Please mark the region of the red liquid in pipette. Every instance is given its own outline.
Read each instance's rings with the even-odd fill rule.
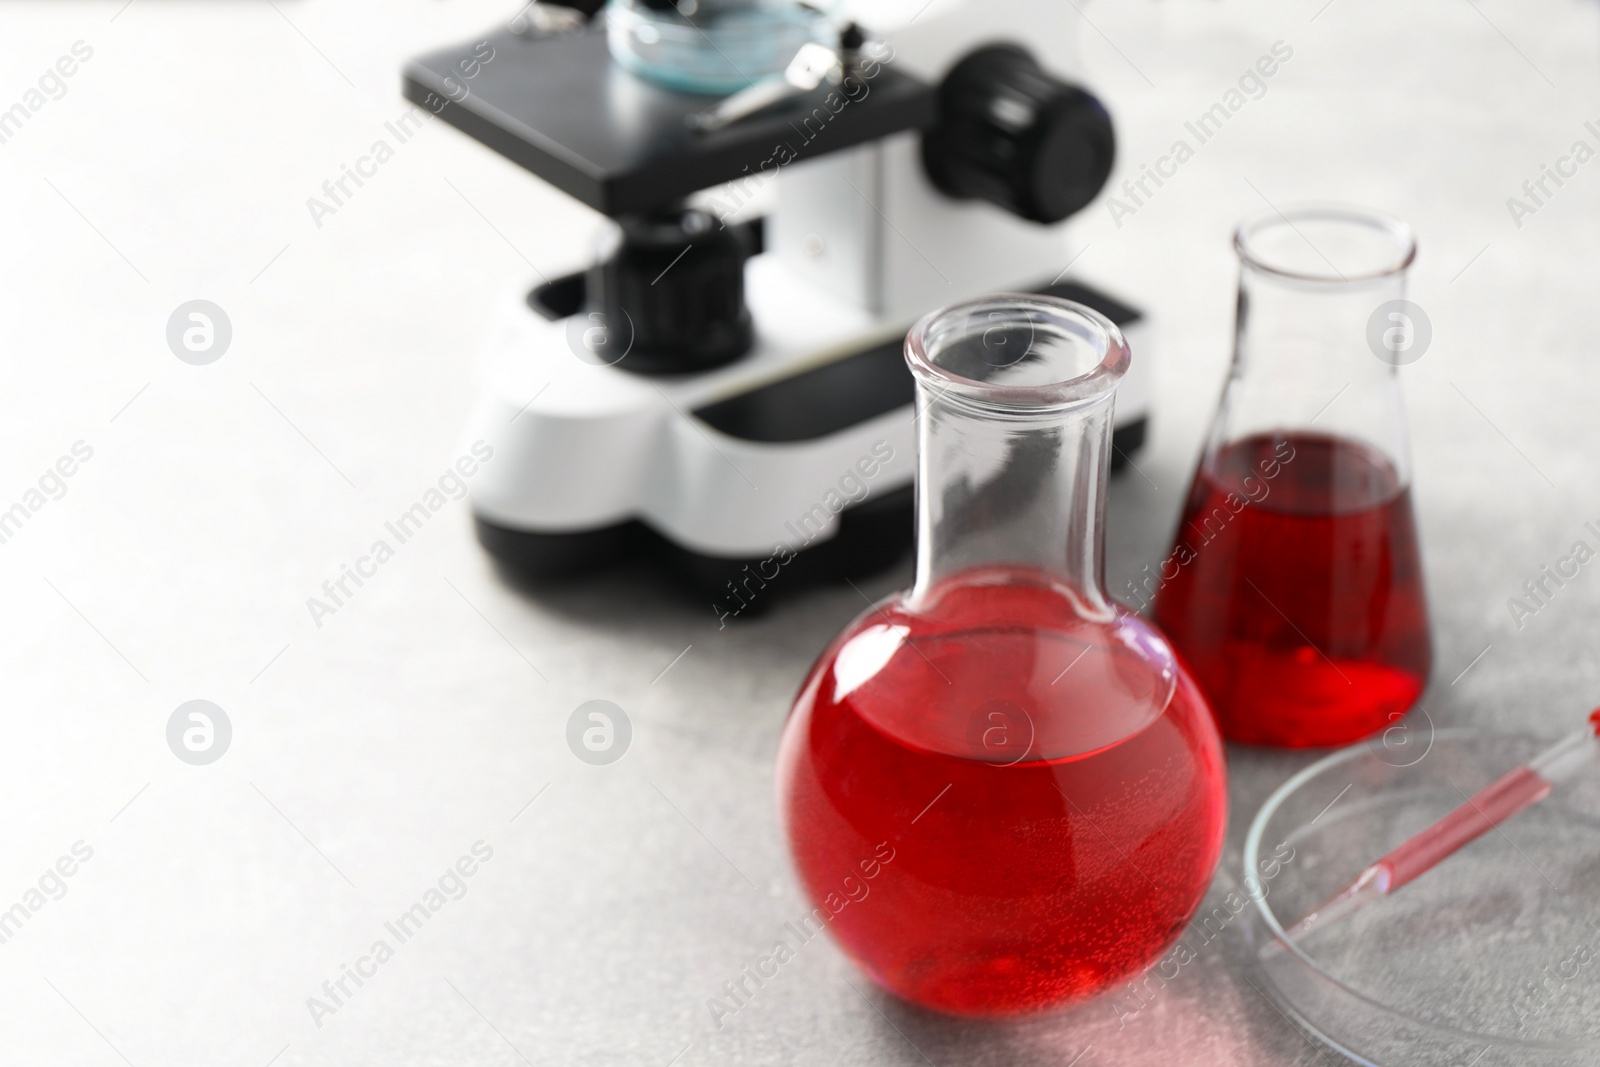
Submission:
[[[1600,738],[1600,707],[1589,715],[1588,728],[1561,740],[1526,763],[1504,774],[1431,825],[1411,837],[1363,870],[1355,880],[1289,928],[1281,941],[1275,939],[1263,952],[1267,956],[1306,936],[1314,928],[1322,929],[1421,876],[1458,850],[1550,795],[1556,784],[1579,771],[1592,768],[1596,757],[1595,739]]]
[[[1521,766],[1508,773],[1475,795],[1447,816],[1393,850],[1377,863],[1386,871],[1382,891],[1389,892],[1410,882],[1471,841],[1549,795],[1553,785],[1528,766]]]
[[[1383,888],[1387,892],[1403,886],[1434,866],[1467,843],[1488,832],[1549,795],[1555,785],[1531,765],[1523,765],[1512,770],[1483,789],[1438,822],[1404,842],[1381,859],[1377,865],[1386,869],[1387,880]],[[1590,731],[1600,737],[1600,708],[1589,715]]]
[[[1180,549],[1166,565],[1153,614],[1195,674],[1228,738],[1247,743],[1293,747],[1349,744],[1388,725],[1415,704],[1432,668],[1429,628],[1410,494],[1387,458],[1363,444],[1324,434],[1290,433],[1248,437],[1222,448],[1198,471],[1176,540],[1193,554],[1185,563]]]
[[[1421,876],[1466,845],[1549,795],[1554,785],[1531,766],[1525,764],[1505,774],[1432,825],[1419,832],[1364,869],[1356,879],[1286,930],[1282,941],[1274,940],[1264,951],[1268,956],[1280,951],[1284,945],[1302,940],[1314,929],[1322,930]]]
[[[1005,571],[973,572],[939,596],[937,621],[889,605],[866,614],[836,639],[802,688],[779,757],[780,797],[800,878],[836,940],[881,985],[915,1003],[952,1013],[985,1017],[1035,1010],[1106,989],[1153,962],[1182,930],[1206,891],[1222,847],[1226,792],[1220,747],[1202,696],[1181,673],[1158,685],[1137,641],[1162,642],[1135,616],[1118,625],[1086,622],[1055,592],[1008,581]]]

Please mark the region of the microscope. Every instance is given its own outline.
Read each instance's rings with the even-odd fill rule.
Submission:
[[[1060,295],[1099,310],[1126,331],[1139,357],[1119,394],[1114,442],[1119,467],[1145,440],[1152,386],[1140,311],[1067,275],[1066,220],[1093,200],[1111,172],[1116,139],[1106,109],[1073,81],[1078,14],[1058,0],[845,0],[825,12],[794,0],[612,0],[599,12],[536,2],[486,40],[421,56],[404,68],[405,97],[614,221],[594,267],[511,293],[487,340],[484,383],[465,437],[493,447],[469,493],[479,543],[514,575],[537,582],[641,557],[686,579],[726,618],[764,609],[777,596],[815,583],[862,577],[894,563],[911,543],[915,457],[914,388],[901,351],[907,327],[934,308],[990,291]]]

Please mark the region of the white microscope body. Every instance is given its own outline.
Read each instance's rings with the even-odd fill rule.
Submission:
[[[756,340],[745,356],[715,369],[675,375],[640,374],[617,361],[617,331],[588,308],[554,319],[514,293],[488,337],[483,388],[464,439],[489,442],[494,455],[471,485],[471,504],[483,542],[495,555],[536,572],[562,572],[637,548],[641,538],[664,543],[734,615],[796,558],[818,557],[857,517],[870,546],[839,544],[824,570],[846,574],[883,565],[910,543],[909,492],[915,469],[915,411],[899,345],[911,323],[942,305],[996,291],[1058,291],[1074,252],[1067,222],[1041,225],[984,199],[956,199],[936,187],[924,159],[922,130],[909,129],[811,159],[747,168],[748,177],[705,192],[697,201],[720,216],[773,188],[776,205],[764,221],[764,249],[745,264],[745,293]],[[853,12],[871,40],[882,42],[881,66],[938,87],[964,58],[991,44],[1021,46],[1052,76],[1076,82],[1076,12],[1058,0],[872,0]],[[1100,297],[1099,308],[1128,332],[1136,358],[1117,400],[1118,448],[1130,452],[1141,442],[1151,396],[1149,352],[1140,336],[1140,314]],[[832,118],[827,107],[799,112],[788,125],[800,139]],[[1069,283],[1065,294],[1089,302],[1098,296]]]

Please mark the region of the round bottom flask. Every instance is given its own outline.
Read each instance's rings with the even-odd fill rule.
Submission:
[[[1054,1007],[1114,986],[1159,958],[1193,916],[1218,863],[1225,829],[1226,783],[1220,741],[1207,704],[1158,630],[1104,595],[1103,518],[1115,390],[1129,363],[1126,345],[1113,323],[1079,305],[1044,298],[1009,296],[949,308],[918,323],[906,344],[919,401],[918,565],[915,586],[867,610],[834,639],[807,676],[787,724],[777,765],[779,800],[797,873],[814,906],[807,924],[825,930],[878,984],[918,1005],[964,1016],[1002,1016]]]

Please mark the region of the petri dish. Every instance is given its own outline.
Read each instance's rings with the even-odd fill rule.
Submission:
[[[792,0],[679,0],[674,10],[655,10],[640,0],[612,0],[605,12],[609,52],[627,70],[671,90],[696,94],[727,95],[784,70],[807,43],[835,40],[837,35],[824,11]]]
[[[1360,1064],[1474,1067],[1600,1065],[1600,775],[1591,774],[1557,787],[1551,796],[1466,847],[1393,894],[1284,948],[1281,933],[1354,878],[1365,866],[1454,808],[1491,781],[1540,752],[1551,739],[1473,730],[1441,730],[1390,748],[1380,738],[1330,755],[1292,777],[1267,800],[1250,826],[1243,859],[1251,905],[1245,929],[1258,984],[1301,1030]]]

